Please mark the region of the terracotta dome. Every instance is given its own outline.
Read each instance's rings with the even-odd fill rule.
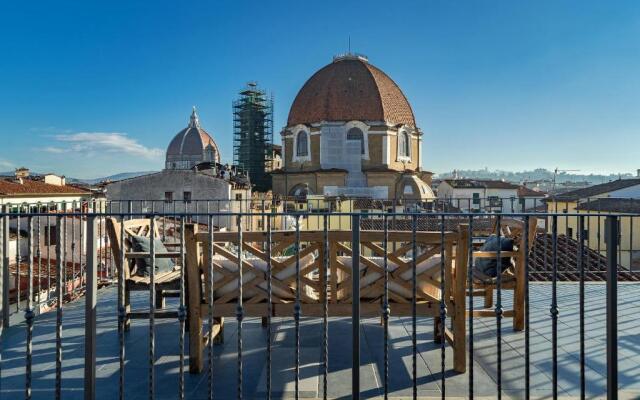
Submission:
[[[200,162],[220,162],[220,155],[218,147],[213,139],[200,125],[198,116],[194,107],[188,126],[176,134],[168,146],[166,154],[166,163],[168,169],[187,169],[192,167]]]
[[[353,120],[368,121],[384,121],[391,124],[404,124],[412,127],[416,126],[413,112],[409,103],[403,93],[395,82],[381,70],[370,64],[366,58],[352,55],[333,58],[334,61],[316,72],[303,86],[293,102],[288,118],[288,126],[303,124],[317,123],[323,121],[349,121]]]

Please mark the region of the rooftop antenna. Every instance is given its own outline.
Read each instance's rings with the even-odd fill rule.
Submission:
[[[351,54],[351,44],[350,35],[348,35],[348,53]]]

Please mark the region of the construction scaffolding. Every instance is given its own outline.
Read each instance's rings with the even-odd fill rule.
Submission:
[[[271,177],[268,173],[272,170],[273,150],[273,96],[268,96],[264,90],[259,89],[255,82],[249,82],[246,88],[239,93],[239,98],[233,102],[234,128],[234,164],[247,171],[251,182],[257,192],[265,192],[271,189]]]

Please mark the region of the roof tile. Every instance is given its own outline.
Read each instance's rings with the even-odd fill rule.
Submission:
[[[412,127],[416,126],[413,112],[408,101],[396,83],[382,71],[360,58],[348,58],[338,59],[316,72],[303,86],[297,95],[291,107],[288,119],[288,125],[307,124],[325,121],[349,121],[353,120],[370,121],[383,121],[394,124],[404,124]]]
[[[640,178],[634,178],[632,179],[620,179],[613,181],[567,192],[558,195],[554,197],[555,200],[568,201],[572,201],[597,196],[606,193],[627,188],[633,186],[640,185]]]
[[[12,178],[0,178],[0,196],[20,195],[31,194],[37,195],[48,194],[89,194],[90,192],[74,186],[68,185],[61,186],[48,184],[44,183],[44,182],[31,179],[24,179],[22,183],[15,182]]]
[[[470,179],[445,179],[444,182],[448,183],[451,187],[456,188],[480,188],[503,189],[518,189],[519,186],[506,181],[492,180]]]

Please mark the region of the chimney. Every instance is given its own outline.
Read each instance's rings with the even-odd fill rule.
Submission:
[[[637,177],[640,178],[640,169],[637,169]]]
[[[24,167],[20,167],[22,168],[17,168],[15,171],[15,181],[18,183],[23,184],[25,178],[29,177],[29,169]]]
[[[24,167],[20,167],[22,168],[17,168],[15,171],[15,177],[18,178],[24,178],[29,177],[29,169]]]

